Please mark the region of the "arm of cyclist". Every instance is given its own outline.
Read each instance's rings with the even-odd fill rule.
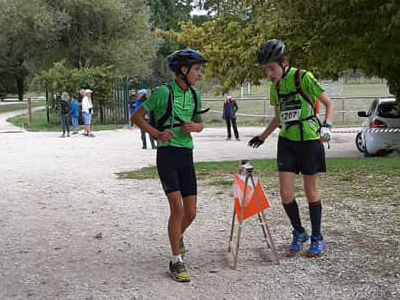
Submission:
[[[276,106],[274,109],[274,116],[272,120],[271,120],[266,128],[261,134],[254,137],[248,142],[248,146],[255,148],[258,148],[270,135],[279,125],[280,121],[278,113],[278,109]]]
[[[324,142],[328,142],[332,137],[332,135],[331,128],[333,124],[334,112],[334,107],[333,102],[326,93],[327,92],[323,92],[317,97],[318,99],[325,107],[326,114],[325,115],[325,119],[321,128],[320,137],[320,139]]]
[[[132,119],[135,124],[140,128],[147,132],[151,135],[159,140],[168,141],[172,139],[174,133],[170,130],[166,130],[161,132],[152,126],[146,121],[145,116],[147,112],[146,111],[143,107],[140,107],[140,108],[136,110],[132,116]]]
[[[185,122],[182,126],[182,130],[184,133],[195,132],[201,132],[203,129],[204,128],[203,123],[201,118],[198,118],[193,121],[189,122]]]

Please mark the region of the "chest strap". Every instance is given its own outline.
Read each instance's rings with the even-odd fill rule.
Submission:
[[[300,75],[301,69],[297,69],[294,74],[294,79],[295,91],[290,92],[286,94],[280,94],[280,79],[276,84],[276,89],[278,100],[278,104],[282,97],[285,97],[294,96],[298,94],[310,105],[313,110],[313,115],[310,116],[303,119],[298,120],[284,123],[286,124],[286,130],[290,128],[291,126],[295,125],[299,125],[299,128],[301,137],[301,141],[304,141],[304,134],[303,123],[312,119],[316,119],[319,125],[317,130],[316,133],[319,132],[322,124],[316,114],[316,109],[313,104],[311,100],[302,88],[300,79]],[[306,74],[305,72],[304,75]]]

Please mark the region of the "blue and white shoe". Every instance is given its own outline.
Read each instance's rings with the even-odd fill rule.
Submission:
[[[305,231],[301,233],[299,231],[295,230],[292,231],[293,237],[292,244],[290,245],[289,250],[289,256],[294,256],[301,251],[302,245],[304,243],[309,240],[309,236],[306,231]]]
[[[311,258],[315,257],[319,257],[323,256],[326,251],[328,247],[326,243],[323,239],[321,235],[317,235],[319,236],[311,236],[311,243],[307,256]]]

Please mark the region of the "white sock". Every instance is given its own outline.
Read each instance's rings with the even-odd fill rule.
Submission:
[[[172,260],[172,264],[174,264],[179,261],[182,262],[183,262],[181,255],[180,254],[178,255],[172,255],[171,262]]]

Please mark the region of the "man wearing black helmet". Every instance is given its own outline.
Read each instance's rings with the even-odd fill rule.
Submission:
[[[192,155],[193,144],[191,132],[200,132],[203,128],[201,117],[201,104],[199,92],[192,87],[202,77],[201,66],[208,61],[196,51],[191,49],[177,51],[167,57],[169,68],[175,75],[175,80],[166,85],[161,86],[153,92],[150,97],[133,115],[134,123],[157,139],[157,167],[159,176],[170,206],[170,216],[168,226],[169,237],[172,250],[172,256],[169,267],[172,278],[179,282],[187,282],[191,280],[183,261],[183,257],[186,251],[183,242],[183,233],[193,221],[196,214],[197,192],[197,184]],[[145,114],[150,111],[154,111],[154,116],[157,121],[157,125],[153,126],[146,122],[144,118]]]
[[[298,208],[294,194],[294,186],[295,174],[302,173],[304,191],[309,204],[309,209],[312,231],[310,247],[307,254],[308,257],[318,257],[323,255],[327,249],[327,245],[321,234],[321,221],[322,207],[318,192],[318,172],[326,172],[324,147],[322,142],[329,142],[332,136],[331,129],[333,118],[333,103],[310,72],[290,67],[286,54],[286,48],[282,41],[274,39],[268,41],[260,47],[257,56],[257,61],[262,67],[266,75],[273,83],[270,89],[270,103],[275,109],[274,117],[263,132],[249,141],[249,146],[257,148],[264,142],[277,127],[281,125],[278,141],[278,149],[277,158],[280,189],[280,194],[284,208],[293,227],[293,239],[289,249],[289,255],[294,256],[300,252],[303,243],[307,242],[310,238],[302,225]],[[324,121],[321,125],[317,115],[317,98],[325,107],[326,112]]]

